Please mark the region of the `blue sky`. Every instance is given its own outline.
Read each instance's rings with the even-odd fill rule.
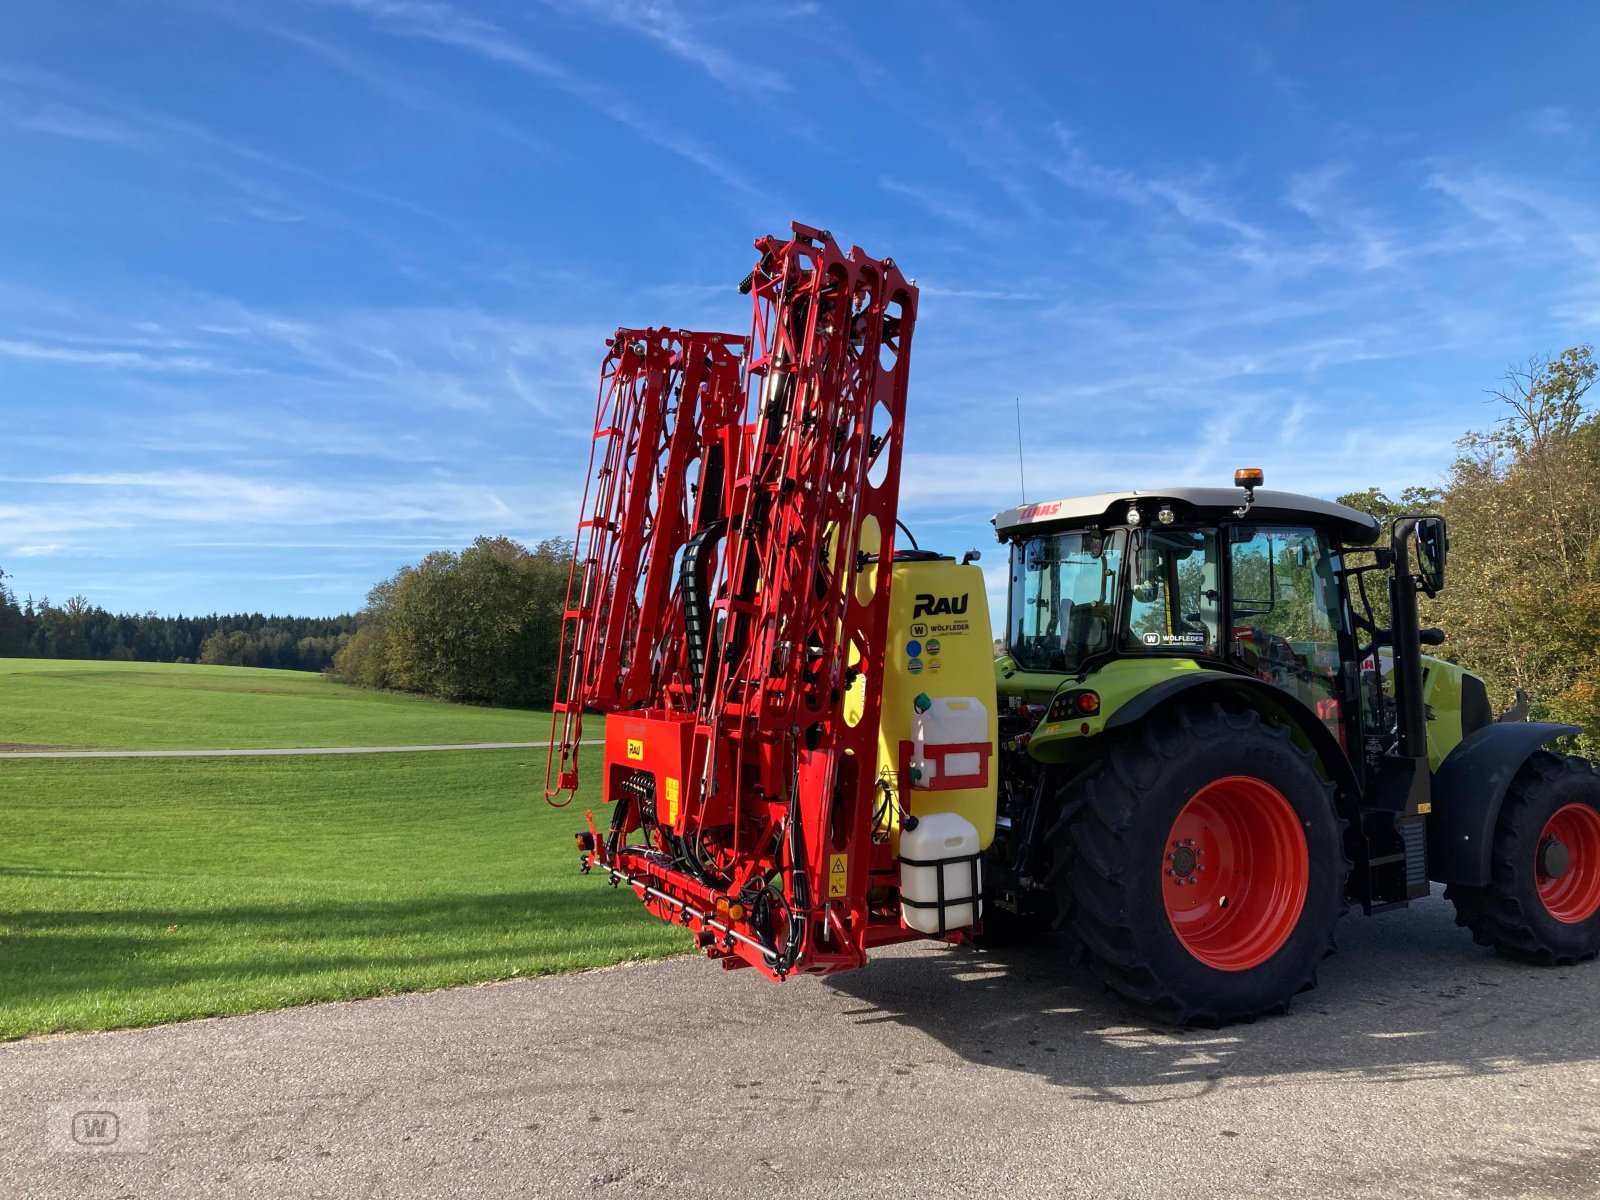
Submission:
[[[1017,500],[1015,397],[1022,400],[1030,499],[1127,486],[1227,481],[1235,465],[1264,465],[1271,485],[1320,494],[1436,481],[1462,432],[1494,419],[1483,395],[1511,361],[1595,339],[1600,322],[1600,91],[1592,83],[1600,10],[1592,5],[848,4],[717,5],[660,0],[283,0],[248,3],[22,1],[8,6],[0,63],[0,561],[17,591],[134,610],[346,612],[397,566],[487,532],[532,540],[573,528],[603,340],[620,323],[744,331],[749,315],[732,286],[749,270],[752,238],[802,218],[900,263],[924,288],[913,357],[902,514],[926,546],[993,549],[988,517]]]

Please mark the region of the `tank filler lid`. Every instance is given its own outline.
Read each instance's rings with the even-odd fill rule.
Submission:
[[[1056,528],[1106,527],[1124,525],[1129,505],[1150,509],[1152,516],[1162,503],[1171,503],[1178,521],[1212,523],[1233,521],[1243,493],[1236,488],[1181,487],[1162,490],[1110,492],[1023,505],[1003,511],[992,518],[999,539],[1008,541],[1022,533],[1048,532]],[[1257,489],[1248,519],[1262,523],[1301,523],[1328,530],[1346,545],[1367,545],[1376,540],[1382,527],[1378,519],[1350,507],[1319,498],[1287,492]]]

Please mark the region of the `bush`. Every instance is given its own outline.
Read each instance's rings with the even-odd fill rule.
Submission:
[[[552,697],[571,544],[561,539],[545,540],[531,551],[513,539],[481,537],[461,552],[438,551],[373,588],[355,634],[336,655],[333,668],[347,681],[370,687],[386,687],[435,696],[444,700],[510,705],[544,706]]]

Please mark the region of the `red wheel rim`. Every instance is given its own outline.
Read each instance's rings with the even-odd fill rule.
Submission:
[[[1545,824],[1535,851],[1536,880],[1540,899],[1553,917],[1564,923],[1580,923],[1600,911],[1600,813],[1587,805],[1574,803],[1558,809]]]
[[[1161,854],[1162,887],[1167,917],[1179,940],[1196,959],[1219,971],[1245,971],[1265,963],[1284,945],[1300,920],[1309,886],[1309,857],[1301,820],[1284,796],[1270,785],[1254,777],[1232,776],[1207,784],[1188,801],[1173,825]]]

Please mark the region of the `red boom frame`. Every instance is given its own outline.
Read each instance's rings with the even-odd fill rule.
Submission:
[[[827,233],[795,223],[793,239],[760,238],[760,259],[745,286],[754,303],[752,338],[621,329],[603,366],[590,475],[569,585],[547,795],[575,790],[583,708],[608,712],[603,789],[613,820],[580,836],[585,863],[632,887],[650,909],[695,931],[707,952],[730,966],[754,965],[773,977],[859,967],[869,946],[916,936],[900,922],[886,817],[897,798],[876,777],[880,704],[909,354],[918,294],[891,260],[842,251]]]

